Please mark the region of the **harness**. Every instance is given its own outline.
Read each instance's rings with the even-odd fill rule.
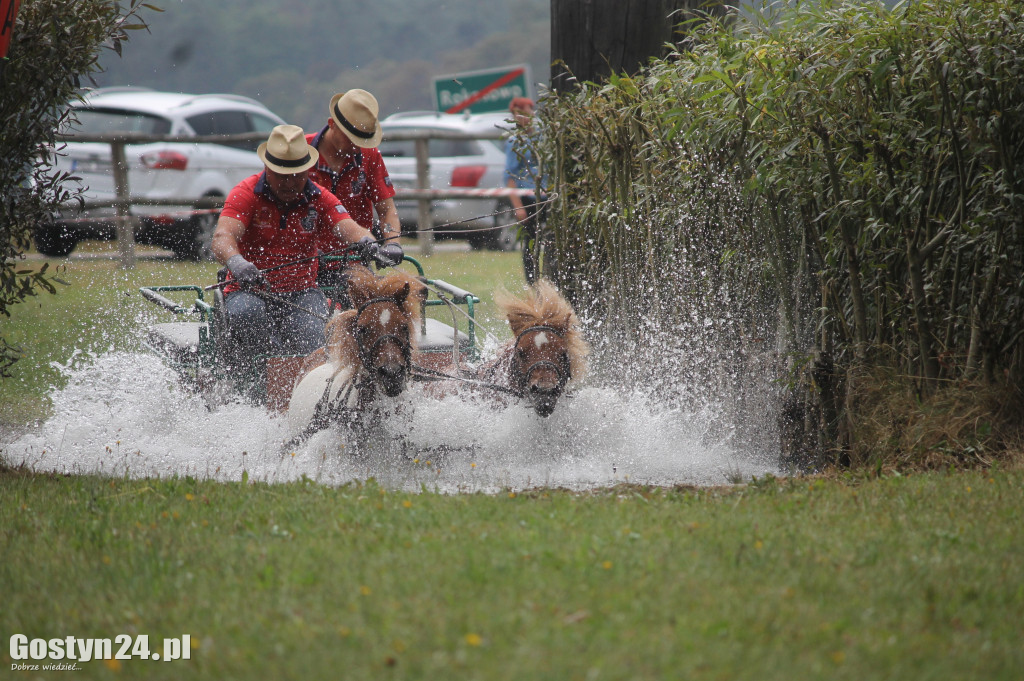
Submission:
[[[571,377],[571,366],[567,353],[563,351],[560,355],[558,362],[547,359],[538,360],[524,370],[518,369],[518,364],[516,360],[521,340],[528,333],[541,331],[550,332],[564,340],[564,333],[553,327],[546,325],[537,325],[526,328],[518,334],[513,349],[513,359],[511,365],[513,372],[513,382],[519,391],[519,397],[525,393],[527,383],[534,372],[542,368],[548,368],[554,371],[558,377],[558,386],[559,390],[563,389]]]
[[[403,337],[396,334],[383,334],[367,347],[363,342],[359,332],[355,338],[360,360],[366,368],[372,366],[372,353],[385,342],[395,342],[401,350],[406,371],[411,367],[412,355],[411,342],[407,335]],[[366,309],[375,304],[384,303],[390,303],[398,306],[394,299],[389,297],[378,297],[370,300],[361,305],[357,310],[356,319],[357,328],[360,317]]]

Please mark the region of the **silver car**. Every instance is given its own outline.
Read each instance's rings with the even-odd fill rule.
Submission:
[[[163,246],[185,260],[210,258],[209,245],[217,218],[217,210],[193,210],[195,201],[207,197],[223,198],[240,181],[264,168],[255,152],[259,141],[247,142],[205,143],[156,142],[125,146],[130,196],[149,199],[182,200],[181,206],[133,206],[130,211],[141,218],[135,235],[136,242]],[[283,120],[257,101],[245,97],[223,94],[199,95],[153,91],[141,88],[105,88],[93,91],[72,105],[78,122],[68,131],[74,134],[93,135],[121,132],[155,135],[192,136],[259,132],[266,134]],[[116,239],[113,207],[97,206],[81,211],[70,209],[34,231],[37,250],[49,256],[65,256],[83,239]],[[70,142],[57,149],[51,161],[57,170],[72,174],[84,189],[83,199],[90,202],[112,201],[116,196],[109,143]]]
[[[509,128],[508,115],[501,113],[471,115],[428,112],[397,113],[380,121],[385,136],[379,148],[397,192],[416,187],[415,140],[396,140],[388,135],[405,131],[456,131],[474,134],[494,135]],[[430,189],[434,190],[457,189],[495,189],[504,187],[505,156],[501,139],[431,139],[428,144]],[[506,198],[492,196],[483,198],[435,199],[431,205],[432,222],[439,237],[453,236],[443,232],[461,232],[473,248],[515,249],[517,232],[510,204]],[[416,200],[396,198],[396,204],[403,227],[417,229],[418,205]]]

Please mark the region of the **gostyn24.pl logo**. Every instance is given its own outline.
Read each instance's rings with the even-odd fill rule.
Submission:
[[[162,640],[162,650],[150,650],[149,635],[119,635],[112,638],[78,638],[74,636],[46,639],[29,637],[21,633],[10,636],[9,655],[14,662],[11,666],[11,670],[28,670],[71,669],[79,662],[83,663],[95,660],[189,660],[191,655],[191,636],[187,634],[180,638],[166,638]],[[46,660],[47,664],[40,664],[41,660]],[[54,661],[61,663],[55,666]]]

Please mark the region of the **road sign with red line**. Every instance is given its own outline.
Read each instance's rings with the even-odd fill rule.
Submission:
[[[436,109],[446,113],[464,113],[507,112],[509,104],[514,97],[530,97],[530,72],[529,65],[521,64],[493,69],[460,73],[434,78],[434,90]]]

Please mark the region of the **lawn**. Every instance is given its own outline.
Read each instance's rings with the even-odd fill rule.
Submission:
[[[165,638],[191,636],[191,660],[167,662],[136,659],[80,662],[82,678],[711,679],[1019,679],[1024,663],[1024,543],[1019,526],[1024,477],[1020,472],[942,473],[868,480],[764,479],[729,489],[620,488],[585,494],[554,490],[474,496],[392,492],[371,482],[330,488],[307,481],[278,485],[203,482],[192,479],[134,480],[24,474],[0,470],[0,556],[2,664],[13,664],[7,640],[16,633],[33,638],[148,636],[154,652]]]

